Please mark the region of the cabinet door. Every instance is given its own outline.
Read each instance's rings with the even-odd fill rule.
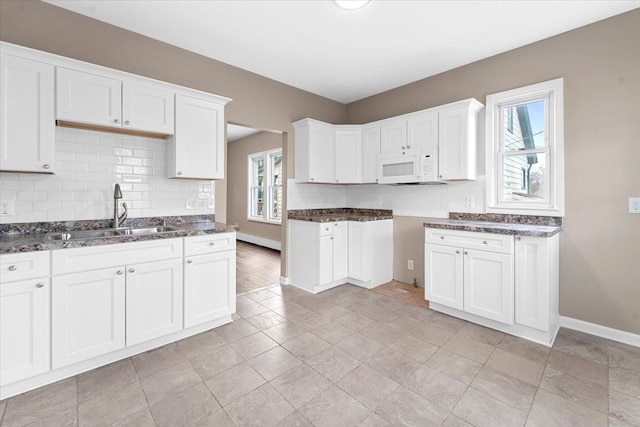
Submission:
[[[440,245],[425,244],[425,297],[428,301],[441,304],[450,307],[462,310],[464,306],[463,291],[463,273],[464,275],[462,250],[458,248]]]
[[[362,183],[362,130],[337,130],[335,133],[335,183]]]
[[[366,261],[366,256],[365,252],[366,248],[366,223],[362,222],[352,221],[348,223],[348,277],[357,280],[364,281],[368,280]]]
[[[29,280],[0,285],[0,385],[5,385],[17,381],[48,371],[50,367],[50,292],[49,279],[33,279]]]
[[[362,183],[376,183],[378,180],[378,159],[380,152],[380,148],[381,130],[379,126],[363,129],[362,158]]]
[[[52,367],[55,369],[111,352],[125,347],[125,281],[124,266],[93,271],[56,276],[52,280]]]
[[[167,260],[127,266],[126,277],[126,345],[130,346],[181,330],[183,322],[183,296],[182,259]]]
[[[320,183],[334,183],[335,179],[335,137],[333,127],[312,123],[309,128],[309,173],[311,182]]]
[[[512,325],[514,321],[514,307],[513,256],[506,254],[466,249],[464,249],[464,311],[500,322]]]
[[[396,152],[406,148],[407,138],[407,123],[406,119],[402,119],[398,120],[394,120],[386,123],[381,126],[381,153]]]
[[[57,91],[56,98],[56,118],[60,120],[114,127],[121,127],[122,89],[121,81],[87,73],[58,67],[56,71],[57,80],[56,87]]]
[[[333,237],[333,281],[341,280],[348,277],[348,222],[344,221],[332,223],[334,228]]]
[[[334,246],[333,243],[333,235],[327,235],[325,236],[321,236],[319,242],[319,252],[318,275],[318,285],[324,285],[332,282],[334,277],[333,270],[334,259],[333,250]]]
[[[173,167],[168,168],[168,178],[224,179],[224,106],[213,102],[184,96],[176,95],[175,106],[175,134],[171,144],[169,156],[173,156]]]
[[[235,312],[236,256],[236,251],[220,252],[186,257],[184,294],[185,304],[184,322],[186,328],[217,319]]]
[[[549,303],[550,278],[549,267],[549,252],[546,238],[525,236],[517,236],[515,244],[515,319],[516,323],[544,331],[548,331],[550,318]]]
[[[425,152],[434,153],[438,150],[436,148],[438,145],[438,112],[429,111],[412,115],[408,118],[407,125],[407,149],[423,150]]]
[[[476,137],[470,133],[470,112],[469,108],[463,108],[447,111],[440,111],[439,116],[438,130],[439,136],[439,178],[447,180],[471,180],[476,179],[476,154]]]
[[[122,122],[123,127],[137,130],[153,132],[169,135],[174,134],[174,94],[170,92],[125,82],[123,84]]]
[[[37,172],[53,173],[55,146],[54,93],[54,66],[13,56],[2,54],[0,61],[0,171]]]

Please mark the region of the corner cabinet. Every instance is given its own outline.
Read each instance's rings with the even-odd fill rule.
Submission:
[[[292,285],[313,293],[317,293],[348,282],[369,289],[388,282],[393,279],[393,220],[386,220],[362,222],[358,221],[342,221],[322,223],[296,220],[290,220],[290,280]]]
[[[54,65],[2,53],[0,57],[0,171],[9,171],[54,173],[55,133],[54,108]]]
[[[176,120],[175,135],[169,140],[168,149],[168,178],[213,179],[224,179],[224,152],[225,148],[224,125],[224,103],[213,102],[208,100],[179,95],[175,95],[175,110]]]
[[[559,235],[548,237],[519,236],[425,228],[425,297],[430,303],[430,308],[439,311],[498,330],[548,345],[552,344],[559,326],[558,288],[559,268]]]
[[[477,144],[477,133],[478,113],[483,109],[483,105],[474,99],[472,99],[452,104],[439,110],[438,117],[438,147],[439,180],[476,180]]]

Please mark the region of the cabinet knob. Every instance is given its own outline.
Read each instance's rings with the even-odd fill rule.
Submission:
[[[335,238],[331,237],[330,236],[330,240],[333,240]]]
[[[44,287],[44,283],[43,282],[39,282],[36,284],[36,288],[42,288]]]
[[[189,258],[187,261],[188,264],[191,264],[192,262],[191,258],[190,260]]]
[[[211,246],[215,246],[215,242],[210,242],[209,245]]]
[[[440,236],[440,239],[443,240],[446,238],[444,236]]]
[[[118,270],[117,273],[118,275],[122,275],[123,273],[123,271],[122,270]]]
[[[466,255],[468,255],[468,252],[466,251],[463,253]]]
[[[339,182],[338,178],[337,180],[336,178],[335,182]]]
[[[377,179],[374,181],[379,182],[379,180]]]
[[[119,122],[120,124],[120,120],[116,118],[115,120],[114,118],[114,123],[118,124]]]
[[[178,171],[177,174],[179,176],[181,176],[183,173],[180,171]]]
[[[314,181],[314,178],[310,178],[311,181]]]
[[[400,148],[404,149],[407,147],[403,146]]]
[[[338,226],[338,223],[335,223],[334,226]]]
[[[485,245],[488,245],[488,241],[484,240],[486,241],[483,241],[484,246]]]
[[[409,149],[412,147],[409,145],[407,145],[406,148]]]
[[[17,270],[17,266],[16,265],[12,265],[8,267],[8,270],[11,271],[15,271]]]
[[[130,123],[131,122],[127,120],[123,123],[126,125],[129,125]]]
[[[439,178],[443,178],[443,175],[439,175]]]
[[[517,235],[516,240],[521,241],[522,239],[519,235],[518,237]]]
[[[460,251],[458,250],[456,250],[456,254],[460,254]]]
[[[127,271],[129,271],[129,273],[134,273],[135,271],[135,269],[131,268]]]
[[[50,169],[51,165],[50,167],[50,164],[44,164],[43,167],[45,169]]]

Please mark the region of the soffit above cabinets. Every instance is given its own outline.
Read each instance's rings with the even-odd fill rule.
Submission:
[[[640,7],[640,1],[597,0],[521,1],[442,1],[374,0],[362,9],[349,11],[338,8],[332,1],[273,1],[255,0],[233,1],[180,1],[44,0],[49,3],[223,62],[343,103],[348,103],[428,77]]]

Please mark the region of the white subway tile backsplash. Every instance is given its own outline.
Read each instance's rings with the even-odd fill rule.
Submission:
[[[166,176],[166,141],[148,138],[63,128],[56,128],[56,174],[40,174],[5,172],[0,173],[0,198],[15,200],[13,216],[0,218],[1,223],[19,222],[56,221],[111,218],[113,206],[113,183],[120,183],[123,194],[122,202],[127,202],[129,207],[129,217],[210,214],[215,213],[215,188],[211,181],[193,180],[169,180]],[[194,208],[186,209],[186,200],[197,200],[203,202]]]

